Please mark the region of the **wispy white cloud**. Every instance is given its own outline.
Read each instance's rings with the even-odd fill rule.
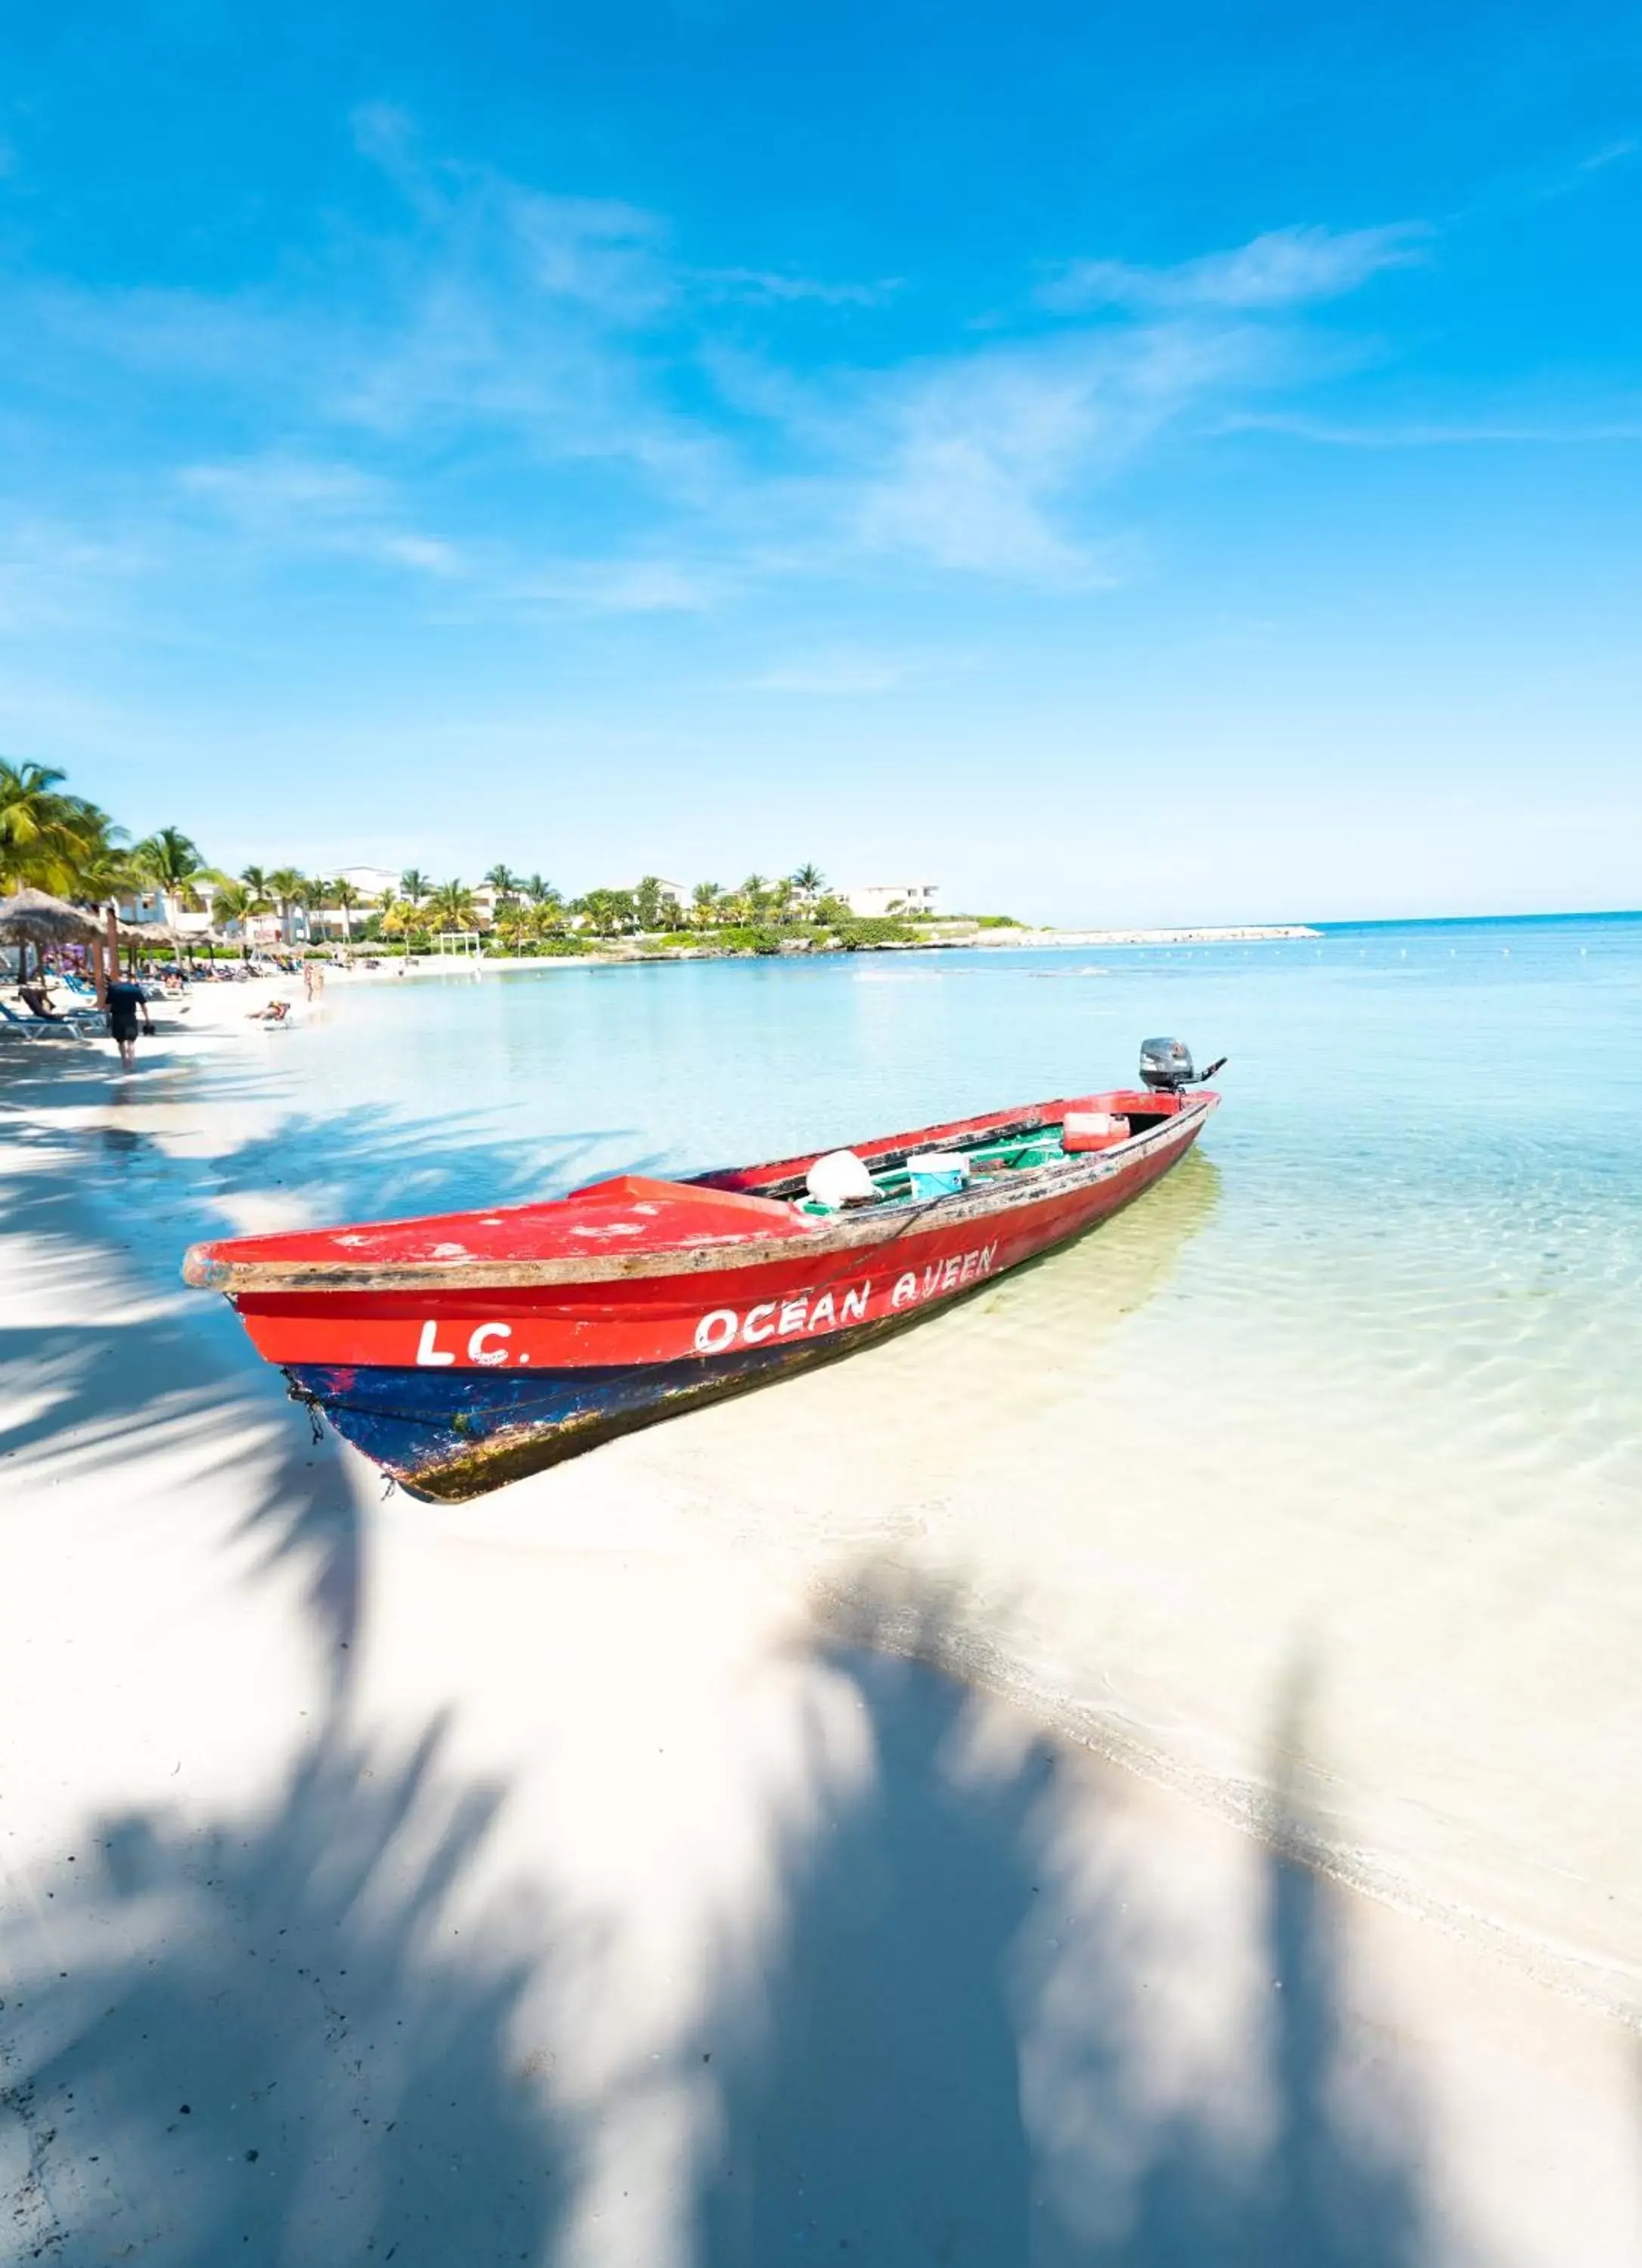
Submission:
[[[133,534],[88,532],[56,519],[12,510],[0,529],[0,636],[22,637],[52,630],[89,628],[127,612],[133,594],[157,566],[153,545]]]
[[[423,573],[446,577],[465,572],[465,561],[458,547],[435,537],[384,530],[375,537],[372,548],[374,555],[387,562]]]
[[[618,202],[551,195],[487,181],[500,225],[515,237],[526,275],[535,289],[549,297],[578,303],[609,325],[644,325],[676,304],[678,285],[664,261],[665,232],[656,217]]]
[[[356,146],[398,199],[398,224],[333,230],[325,258],[238,293],[35,288],[0,336],[30,336],[31,382],[57,398],[92,397],[114,368],[130,464],[148,462],[152,521],[196,559],[200,544],[233,541],[241,557],[355,556],[446,588],[441,607],[510,615],[701,612],[784,579],[946,573],[1064,587],[1098,587],[1121,578],[1123,553],[1098,493],[1181,427],[1211,432],[1293,397],[1317,369],[1321,351],[1305,310],[1425,255],[1425,235],[1412,224],[1344,232],[1292,227],[1167,269],[1093,260],[1064,271],[1037,295],[1069,320],[1049,329],[1027,310],[1012,340],[959,328],[949,351],[873,367],[784,358],[782,323],[758,346],[758,313],[807,305],[850,310],[850,335],[898,289],[895,279],[831,282],[771,267],[693,267],[677,254],[663,218],[623,201],[558,194],[426,152],[409,117],[379,104],[354,114]],[[188,460],[164,470],[179,430],[193,442]],[[449,525],[491,528],[482,542],[445,535]],[[152,402],[154,434],[136,423]]]
[[[217,504],[235,517],[249,522],[356,519],[363,513],[379,514],[385,502],[386,485],[352,465],[276,455],[184,467],[177,476],[184,490]]]
[[[210,508],[257,546],[284,550],[341,552],[423,574],[447,577],[461,571],[462,562],[455,547],[408,526],[391,482],[346,462],[316,460],[277,453],[257,458],[185,467],[177,477],[184,497]]]
[[[64,391],[70,405],[112,365],[133,379],[168,388],[229,388],[245,396],[281,388],[294,408],[306,408],[313,388],[314,346],[331,324],[253,292],[214,294],[179,288],[143,287],[93,291],[48,282],[18,287],[7,293],[0,346],[19,379],[33,372]]]
[[[666,228],[658,217],[625,201],[551,194],[526,187],[484,166],[425,157],[413,121],[392,105],[362,105],[352,115],[356,148],[384,173],[442,245],[448,260],[482,269],[499,261],[535,292],[585,307],[610,323],[644,323],[673,302],[678,290],[666,257]]]
[[[708,298],[781,303],[811,302],[829,306],[875,307],[886,304],[902,286],[903,279],[892,277],[868,283],[836,283],[805,276],[741,268],[727,268],[695,270],[693,280]]]
[[[1577,170],[1580,173],[1587,176],[1633,158],[1642,152],[1642,137],[1631,136],[1614,140],[1593,152],[1581,161]]]
[[[357,105],[350,116],[355,145],[360,155],[376,165],[412,203],[422,206],[437,202],[418,149],[418,136],[414,120],[401,107],[387,101],[372,101]]]
[[[1372,449],[1534,446],[1560,447],[1642,441],[1642,407],[1640,403],[1632,414],[1581,419],[1543,420],[1506,417],[1441,420],[1397,420],[1374,423],[1353,423],[1279,412],[1241,414],[1226,417],[1224,429],[1266,431],[1326,446]]]
[[[1171,321],[1070,334],[968,350],[907,370],[860,379],[803,415],[780,387],[770,396],[820,468],[805,488],[780,491],[788,526],[807,525],[833,566],[865,557],[1050,585],[1101,587],[1121,581],[1123,546],[1090,523],[1091,492],[1132,463],[1170,424],[1278,382],[1291,350],[1266,328],[1224,320],[1212,324]]]
[[[1089,263],[1053,287],[1062,307],[1120,306],[1128,320],[1072,325],[1043,337],[970,345],[948,356],[866,379],[823,412],[804,407],[790,375],[731,368],[728,378],[744,408],[777,418],[832,460],[833,506],[847,543],[865,554],[915,558],[938,569],[1063,585],[1100,586],[1122,580],[1123,547],[1092,526],[1092,495],[1183,424],[1212,432],[1237,411],[1294,388],[1349,358],[1349,350],[1307,331],[1301,313],[1307,303],[1344,295],[1381,269],[1421,257],[1421,233],[1410,225],[1332,236],[1327,230],[1290,229],[1168,270],[1138,270],[1116,262]]]
[[[355,115],[358,144],[404,196],[416,222],[409,235],[359,251],[376,273],[372,317],[339,339],[327,409],[337,420],[396,445],[438,438],[464,444],[484,433],[512,436],[539,465],[601,460],[684,499],[701,493],[722,475],[722,448],[709,424],[674,405],[669,379],[679,346],[673,335],[689,293],[688,278],[670,256],[667,227],[659,217],[622,201],[549,194],[477,166],[423,158],[409,121],[373,107]]]
[[[1457,232],[1480,224],[1492,229],[1513,215],[1592,195],[1613,171],[1642,156],[1642,136],[1624,133],[1573,156],[1565,147],[1551,158],[1538,151],[1479,186],[1456,210],[1446,225]]]
[[[702,613],[716,606],[724,595],[727,584],[723,572],[676,559],[631,557],[622,559],[566,560],[546,566],[539,564],[504,587],[509,604],[526,613],[574,611],[615,614]]]
[[[1072,263],[1039,288],[1039,304],[1057,312],[1080,312],[1105,306],[1142,311],[1223,310],[1269,312],[1337,298],[1356,290],[1381,270],[1414,265],[1428,256],[1430,230],[1421,224],[1405,223],[1336,233],[1320,226],[1296,226],[1267,232],[1240,247],[1167,267],[1150,268],[1103,258]]]

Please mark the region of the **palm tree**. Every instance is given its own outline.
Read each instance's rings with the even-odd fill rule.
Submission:
[[[313,913],[323,905],[328,885],[320,878],[305,875],[291,869],[296,886],[290,889],[290,942],[306,944],[311,941],[313,934]],[[277,873],[269,881],[276,885],[282,879]]]
[[[132,862],[147,881],[158,890],[167,918],[174,909],[197,912],[203,907],[199,885],[222,882],[227,879],[205,863],[195,843],[179,828],[166,826],[137,843],[131,852]]]
[[[335,933],[336,916],[342,912],[338,897],[339,882],[334,878],[315,879],[311,880],[304,899],[305,910],[310,916],[321,916],[323,932],[328,936]],[[342,923],[346,927],[346,917],[343,913]],[[358,902],[356,892],[353,902]]]
[[[549,882],[539,873],[533,874],[525,880],[523,887],[524,893],[533,905],[539,908],[550,903],[556,905],[561,903],[560,894],[552,883]]]
[[[639,927],[643,932],[654,932],[667,925],[671,902],[663,894],[659,878],[653,875],[646,875],[642,878],[632,895]]]
[[[497,913],[497,932],[509,954],[518,955],[525,945],[533,939],[535,933],[534,917],[532,909],[514,902],[506,902]]]
[[[144,888],[145,877],[133,861],[131,851],[118,840],[123,830],[105,826],[94,845],[80,861],[74,880],[73,896],[83,904],[100,907],[131,896]]]
[[[477,924],[477,916],[471,889],[458,879],[438,886],[431,892],[425,909],[436,931],[445,932],[474,930]]]
[[[242,958],[249,957],[249,940],[246,932],[246,925],[251,914],[265,903],[243,881],[229,880],[219,885],[213,893],[211,909],[213,925],[219,928],[240,924]]]
[[[307,887],[306,880],[298,870],[286,866],[276,870],[265,876],[264,887],[276,905],[280,915],[283,941],[289,946],[293,941],[293,915],[298,906],[302,903]]]
[[[637,916],[632,893],[600,887],[589,892],[578,903],[596,934],[607,936],[629,932],[637,925]]]
[[[313,915],[325,913],[333,902],[334,885],[330,880],[318,877],[306,878],[298,902],[303,913],[304,943],[311,943],[314,935]]]
[[[400,890],[413,905],[418,905],[431,894],[433,885],[430,877],[421,871],[413,867],[402,873],[400,880]]]
[[[498,905],[504,903],[517,893],[520,887],[520,880],[504,863],[497,863],[483,877],[484,883],[493,889]]]
[[[344,946],[351,946],[350,913],[361,902],[362,893],[344,877],[337,880],[330,886],[329,899],[342,911]]]
[[[276,895],[270,885],[270,876],[260,865],[253,864],[241,870],[239,880],[250,893],[253,902],[247,911],[252,914],[264,913],[276,909]]]
[[[249,959],[251,949],[249,922],[253,917],[273,910],[275,901],[268,887],[268,878],[261,867],[254,865],[245,868],[238,880],[226,882],[214,892],[212,902],[213,917],[219,922],[239,923],[242,935],[242,958]]]
[[[723,895],[720,885],[711,881],[703,881],[695,887],[692,895],[692,920],[696,926],[703,928],[712,925],[718,918],[720,900]]]
[[[79,867],[89,858],[107,848],[119,836],[103,814],[85,799],[58,792],[64,775],[59,770],[28,761],[18,764],[0,758],[0,890],[7,894],[30,885],[61,894],[72,892]]]
[[[806,902],[813,902],[825,888],[825,879],[820,869],[812,863],[807,863],[795,871],[791,878],[793,886]]]

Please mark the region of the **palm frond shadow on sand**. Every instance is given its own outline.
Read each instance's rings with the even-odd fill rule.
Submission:
[[[349,1742],[332,1730],[298,1757],[278,1799],[266,1811],[200,1823],[158,1810],[106,1818],[87,1828],[54,1924],[65,1973],[42,1977],[25,1927],[0,1935],[10,1989],[0,2095],[11,2183],[9,2255],[77,2264],[138,2257],[165,2268],[344,2268],[396,2258],[401,2266],[548,2261],[575,2189],[575,2131],[549,2098],[550,2056],[519,2033],[525,1994],[551,1962],[597,1956],[540,1904],[497,1917],[494,1936],[470,1908],[453,1924],[452,1904],[490,1827],[498,1792],[450,1779],[437,1724],[410,1752]]]
[[[783,1918],[772,1940],[743,1922],[708,1957],[719,1985],[666,2075],[646,2065],[644,2102],[665,2076],[705,2148],[649,2217],[665,2234],[656,2259],[630,2260],[590,2230],[584,2171],[620,2098],[560,2095],[550,2047],[567,2022],[596,2023],[612,1933],[571,1919],[539,1893],[475,1901],[472,1875],[504,1793],[452,1772],[437,1722],[410,1750],[353,1737],[334,1714],[266,1807],[198,1820],[158,1807],[90,1823],[60,1881],[48,1962],[26,1921],[0,1928],[7,1993],[0,2090],[16,2255],[85,2264],[138,2253],[161,2268],[348,2268],[378,2259],[404,2268],[780,2268],[823,2257],[895,2268],[1417,2268],[1436,2258],[1414,2149],[1415,2082],[1345,2052],[1338,1968],[1341,1924],[1331,1892],[1287,1857],[1264,1857],[1262,1955],[1278,1990],[1238,2046],[1241,2082],[1269,2102],[1253,2143],[1188,2105],[1159,2114],[1136,1961],[1156,1919],[1125,1911],[1142,1886],[1115,1845],[1081,1901],[1068,1906],[1052,1848],[1070,1800],[1057,1755],[1037,1742],[979,1774],[964,1766],[972,1701],[920,1664],[836,1645],[816,1654],[816,1683],[860,1713],[877,1764],[850,1791],[818,1773],[821,1824],[785,1852]]]
[[[284,1398],[283,1382],[240,1347],[232,1317],[136,1299],[123,1300],[114,1319],[0,1329],[0,1468],[15,1483],[42,1473],[138,1473],[145,1458],[176,1454],[189,1471],[191,1500],[206,1504],[219,1476],[236,1507],[236,1530],[254,1541],[266,1566],[291,1562],[304,1568],[313,1628],[341,1684],[359,1620],[363,1565],[356,1486],[334,1444],[320,1442]],[[120,1283],[121,1254],[111,1224],[86,1207],[71,1170],[32,1170],[8,1184],[0,1212],[0,1234],[13,1234],[50,1255],[54,1310],[108,1314],[110,1282]]]
[[[0,1191],[0,1231],[54,1255],[52,1299],[56,1312],[107,1313],[111,1282],[164,1292],[164,1305],[145,1295],[133,1319],[0,1329],[0,1458],[16,1476],[48,1459],[65,1470],[112,1471],[153,1452],[184,1452],[197,1483],[221,1476],[244,1506],[239,1523],[270,1566],[291,1561],[305,1568],[314,1633],[329,1655],[333,1683],[344,1685],[360,1614],[364,1570],[357,1491],[370,1484],[333,1439],[314,1440],[308,1418],[287,1402],[283,1380],[260,1362],[223,1302],[172,1290],[188,1243],[225,1233],[225,1201],[285,1182],[319,1182],[343,1210],[411,1211],[482,1201],[514,1203],[572,1181],[619,1136],[593,1131],[520,1145],[483,1140],[467,1121],[443,1121],[438,1130],[362,1109],[335,1120],[301,1116],[230,1141],[207,1157],[173,1158],[144,1130],[115,1125],[63,1138],[40,1128],[19,1128],[12,1138],[41,1159]],[[240,1102],[261,1092],[248,1075]]]
[[[784,1918],[770,1948],[723,1949],[727,1986],[712,2049],[721,2109],[716,2146],[700,2186],[694,2257],[702,2268],[769,2268],[824,2257],[887,2268],[1413,2268],[1433,2257],[1419,2173],[1415,2075],[1362,2058],[1341,2021],[1341,1903],[1327,1882],[1284,1851],[1303,1831],[1285,1764],[1278,1774],[1272,1843],[1261,1859],[1262,1968],[1271,1988],[1234,2049],[1237,2084],[1263,2104],[1256,2137],[1228,2132],[1219,2107],[1159,2109],[1138,1946],[1173,1926],[1130,1910],[1145,1889],[1113,1858],[1099,1896],[1055,1917],[1052,1848],[1067,1800],[1061,1759],[1038,1742],[1003,1773],[958,1769],[973,1704],[962,1689],[921,1663],[836,1645],[824,1657],[864,1714],[878,1769],[815,1840],[786,1850]],[[1287,1702],[1273,1739],[1278,1760],[1301,1752],[1304,1711]],[[897,1652],[908,1651],[908,1587],[898,1580],[883,1599]],[[1045,2051],[1042,2017],[1053,1994],[1053,2041]]]

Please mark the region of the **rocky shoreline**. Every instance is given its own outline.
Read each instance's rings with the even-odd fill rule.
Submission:
[[[1322,930],[1298,924],[1145,929],[980,929],[871,941],[852,946],[795,938],[784,941],[768,959],[860,952],[904,953],[976,949],[1040,950],[1106,947],[1215,946],[1321,939]],[[640,937],[604,941],[598,948],[578,952],[518,955],[482,952],[468,955],[450,952],[381,955],[383,968],[420,974],[465,968],[475,971],[552,965],[592,966],[761,957],[746,946],[713,943],[709,937],[688,946],[655,944]],[[365,957],[372,948],[356,948],[357,961]]]

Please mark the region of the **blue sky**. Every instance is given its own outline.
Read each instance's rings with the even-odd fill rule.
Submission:
[[[953,903],[1080,921],[1321,917],[1634,905],[1642,898],[1642,20],[1619,5],[1270,8],[875,4],[289,6],[68,4],[8,14],[0,151],[0,752],[57,763],[135,828],[182,823],[219,863],[410,864],[471,879],[498,857],[578,888],[643,872],[726,881],[813,859],[840,880],[935,876]]]

